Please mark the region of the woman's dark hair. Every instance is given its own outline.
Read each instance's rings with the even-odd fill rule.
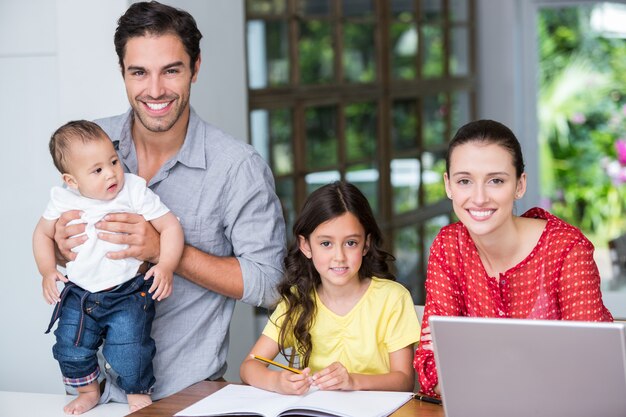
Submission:
[[[314,291],[321,282],[321,278],[312,261],[300,251],[299,238],[301,236],[308,240],[310,236],[319,225],[349,212],[357,218],[364,229],[366,238],[369,235],[369,246],[359,270],[359,278],[363,279],[375,276],[381,278],[395,280],[395,276],[390,272],[388,263],[395,260],[393,256],[382,249],[383,241],[382,234],[377,224],[367,199],[355,185],[345,182],[334,182],[318,189],[309,195],[293,227],[293,239],[285,259],[285,275],[278,287],[281,298],[285,303],[286,309],[280,329],[278,345],[281,353],[286,357],[285,348],[289,335],[293,335],[294,346],[300,359],[299,365],[304,368],[308,365],[312,349],[312,343],[310,331],[316,311],[314,299]]]
[[[197,27],[195,19],[186,11],[162,4],[156,1],[138,2],[131,5],[119,19],[117,28],[114,37],[114,43],[120,67],[124,73],[124,60],[126,44],[130,38],[151,35],[159,36],[170,33],[177,35],[181,40],[187,53],[190,57],[190,67],[193,76],[195,70],[195,66],[200,54],[200,42],[202,35]]]
[[[471,142],[481,142],[485,144],[495,144],[504,148],[511,154],[516,172],[516,177],[519,179],[523,172],[525,167],[520,143],[512,131],[504,125],[496,121],[490,120],[478,120],[466,124],[459,129],[449,144],[446,159],[446,171],[449,177],[450,157],[455,147]]]

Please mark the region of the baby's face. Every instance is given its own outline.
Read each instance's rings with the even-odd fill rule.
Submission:
[[[104,137],[100,140],[94,140],[84,143],[79,140],[72,141],[67,159],[68,174],[64,174],[64,179],[70,187],[78,190],[82,196],[100,200],[110,200],[117,196],[124,184],[124,174],[123,169],[112,143],[108,138]]]

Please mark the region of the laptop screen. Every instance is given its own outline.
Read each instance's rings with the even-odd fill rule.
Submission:
[[[435,356],[446,417],[544,416],[555,417],[626,416],[626,340],[625,323],[597,323],[562,321],[505,319],[430,316],[429,321],[432,332]]]

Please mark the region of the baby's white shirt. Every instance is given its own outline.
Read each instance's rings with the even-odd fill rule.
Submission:
[[[119,260],[112,260],[106,257],[106,253],[126,249],[129,245],[114,244],[97,238],[97,234],[104,231],[96,229],[95,224],[108,214],[125,212],[140,214],[148,221],[158,218],[166,214],[169,210],[155,193],[148,188],[144,179],[133,174],[126,173],[124,186],[113,200],[99,200],[83,197],[77,190],[56,186],[51,189],[51,197],[43,216],[46,220],[54,220],[59,218],[62,213],[71,210],[81,210],[83,214],[80,219],[75,220],[69,224],[86,223],[85,233],[88,237],[87,241],[71,250],[77,253],[76,259],[67,263],[66,272],[69,280],[89,292],[96,292],[119,285],[135,277],[142,261],[134,258],[127,258]]]

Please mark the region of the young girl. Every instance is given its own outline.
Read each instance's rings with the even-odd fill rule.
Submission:
[[[514,202],[522,197],[526,190],[526,177],[520,144],[511,130],[496,121],[480,120],[463,125],[449,144],[444,177],[445,187],[459,221],[442,229],[431,246],[427,271],[425,308],[421,341],[415,357],[414,365],[418,372],[421,390],[427,394],[438,393],[438,382],[428,322],[431,315],[598,321],[612,321],[612,316],[603,304],[600,289],[600,278],[593,256],[593,246],[578,229],[566,223],[540,208],[533,208],[521,216],[514,215]]]
[[[293,227],[295,239],[285,260],[286,274],[278,289],[282,298],[259,339],[251,350],[251,354],[272,359],[280,353],[287,357],[286,349],[292,348],[297,355],[300,368],[304,368],[300,374],[284,370],[274,371],[250,356],[242,363],[240,370],[242,381],[260,388],[285,394],[303,394],[312,386],[325,390],[379,390],[412,391],[414,386],[414,374],[411,364],[413,345],[419,338],[419,325],[410,294],[389,271],[388,262],[394,258],[381,249],[382,237],[366,198],[354,185],[342,181],[321,187],[310,195]]]

